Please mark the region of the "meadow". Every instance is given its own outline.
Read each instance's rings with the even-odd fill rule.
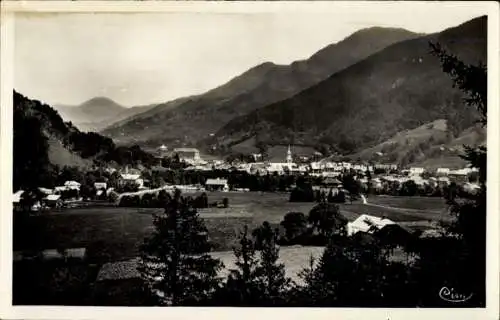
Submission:
[[[24,250],[36,247],[46,249],[86,247],[89,261],[96,263],[129,259],[137,256],[142,242],[153,229],[152,214],[161,212],[163,209],[107,207],[90,207],[65,209],[61,211],[46,213],[29,219],[29,225],[14,225],[14,250]],[[312,209],[315,203],[294,203],[288,202],[289,195],[285,193],[261,193],[257,192],[239,193],[222,193],[214,192],[208,194],[209,201],[219,201],[226,196],[229,200],[229,208],[218,208],[200,209],[199,213],[206,223],[211,241],[214,245],[213,251],[230,251],[237,242],[239,233],[246,224],[251,230],[266,221],[277,226],[286,213],[294,211],[306,214]],[[378,216],[384,216],[395,221],[413,223],[435,221],[446,217],[446,208],[443,199],[437,198],[371,196],[368,200],[368,204],[357,203],[340,205],[341,212],[351,221],[363,213]]]

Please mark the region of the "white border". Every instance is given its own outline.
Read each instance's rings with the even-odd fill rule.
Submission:
[[[167,1],[153,2],[105,1],[18,1],[8,2],[2,1],[1,30],[1,61],[0,156],[0,185],[1,189],[0,200],[2,207],[0,218],[1,235],[0,262],[0,319],[109,319],[115,317],[122,320],[129,319],[163,319],[167,317],[171,319],[207,318],[220,319],[251,319],[257,317],[285,317],[289,319],[301,319],[305,318],[322,319],[403,319],[407,320],[434,317],[438,319],[499,319],[499,247],[498,236],[499,188],[500,174],[498,166],[500,163],[497,149],[500,136],[499,123],[499,50],[499,4],[495,2],[388,2],[319,1],[291,2],[286,1],[272,2],[229,2],[199,1],[173,2]],[[143,12],[185,12],[230,13],[289,12],[305,11],[314,12],[348,8],[370,12],[370,8],[382,11],[386,7],[404,7],[410,4],[416,6],[439,7],[443,9],[459,6],[464,7],[483,7],[488,16],[488,113],[489,122],[487,134],[488,148],[488,160],[487,275],[487,309],[360,309],[352,308],[320,309],[316,308],[272,309],[250,308],[174,308],[64,307],[12,307],[11,302],[12,247],[12,206],[11,202],[12,188],[12,96],[13,80],[12,62],[14,57],[13,12],[118,12],[122,13]]]

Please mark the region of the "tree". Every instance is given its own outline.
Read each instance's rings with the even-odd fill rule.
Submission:
[[[320,203],[311,209],[308,217],[308,221],[318,233],[328,239],[331,235],[336,234],[345,234],[345,228],[347,224],[347,219],[341,214],[338,206],[327,203]]]
[[[144,208],[149,208],[153,207],[154,201],[154,197],[152,193],[145,193],[144,195],[143,193],[141,200],[141,204],[140,206]]]
[[[469,162],[470,166],[479,169],[478,179],[481,189],[472,200],[449,197],[447,201],[450,206],[450,212],[455,216],[455,220],[448,228],[449,233],[459,237],[460,241],[456,256],[454,257],[438,255],[442,259],[457,260],[460,267],[446,274],[447,278],[454,277],[460,280],[461,284],[471,292],[475,293],[470,302],[484,306],[485,300],[486,254],[486,163],[486,146],[465,146],[465,152],[461,157]],[[441,65],[444,72],[450,75],[455,86],[463,92],[465,96],[464,101],[465,105],[476,109],[479,115],[479,124],[485,127],[487,123],[487,67],[481,62],[477,65],[469,65],[460,60],[455,56],[447,52],[438,44],[430,43],[431,53],[440,59]]]
[[[256,268],[256,272],[260,286],[264,303],[264,305],[273,306],[282,305],[285,300],[285,295],[290,285],[291,280],[285,276],[285,269],[284,265],[277,262],[279,255],[279,248],[277,243],[278,239],[278,234],[277,230],[273,230],[267,221],[262,224],[260,234],[261,238],[260,265]]]
[[[160,305],[197,305],[207,301],[219,286],[221,280],[217,275],[223,264],[218,260],[211,257],[208,253],[211,247],[208,240],[206,227],[196,212],[185,198],[181,197],[181,193],[177,190],[171,202],[166,206],[164,214],[155,216],[154,221],[155,230],[150,237],[146,238],[141,250],[141,261],[139,270],[152,293],[156,293]]]
[[[85,199],[92,199],[96,197],[96,193],[97,191],[93,185],[86,184],[82,184],[80,188],[80,195]]]
[[[244,305],[249,306],[258,304],[261,298],[259,291],[257,268],[258,266],[258,262],[253,242],[248,237],[248,228],[246,225],[240,235],[239,246],[234,248],[233,251],[236,258],[236,269],[230,270],[230,274],[226,286],[227,296],[231,304],[236,305]]]
[[[402,196],[413,196],[417,195],[418,190],[418,186],[416,184],[413,180],[407,180],[409,181],[405,181],[402,185],[401,191],[400,192]]]
[[[157,207],[164,208],[166,207],[171,200],[170,194],[166,191],[165,190],[161,190],[158,192],[157,203],[158,201]]]
[[[292,202],[314,202],[315,196],[314,198],[314,193],[311,184],[307,183],[305,183],[301,184],[297,183],[297,186],[291,191],[289,201]]]
[[[48,149],[48,139],[44,134],[43,121],[33,114],[33,102],[14,91],[13,137],[13,187],[15,191],[20,189],[33,188],[41,185],[39,179],[40,175],[47,170],[49,166]]]
[[[293,241],[304,234],[307,230],[307,221],[306,217],[303,213],[299,212],[290,212],[285,215],[283,220],[279,224],[284,227],[287,241]]]
[[[345,174],[342,178],[342,183],[344,188],[353,196],[359,195],[361,187],[360,186],[359,182],[355,180],[353,175],[354,174],[350,173],[349,174]]]

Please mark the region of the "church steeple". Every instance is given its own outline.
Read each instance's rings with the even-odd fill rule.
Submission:
[[[291,163],[293,162],[291,149],[289,144],[288,148],[287,155],[286,159],[287,163]]]

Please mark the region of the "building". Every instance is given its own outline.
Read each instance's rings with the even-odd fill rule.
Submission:
[[[53,194],[54,192],[54,190],[46,188],[40,187],[38,189],[42,194],[46,195]]]
[[[94,188],[97,190],[106,190],[107,188],[107,183],[105,182],[95,182],[94,184]]]
[[[422,175],[425,171],[425,169],[420,167],[413,167],[409,169],[409,175]]]
[[[323,179],[322,184],[324,187],[331,188],[337,188],[342,187],[342,183],[338,179],[331,177],[325,177],[327,178]]]
[[[347,232],[349,236],[353,235],[359,232],[372,233],[385,227],[386,225],[395,224],[393,221],[386,218],[377,217],[369,215],[363,214],[355,220],[347,224]]]
[[[43,198],[43,202],[45,206],[53,208],[57,208],[62,206],[63,202],[61,198],[61,195],[55,194],[50,194]]]
[[[41,205],[40,201],[36,200],[39,198],[37,196],[31,193],[27,192],[23,190],[19,190],[13,194],[12,202],[13,204],[13,210],[16,211],[26,211],[30,210],[33,211],[37,211],[41,209]],[[29,200],[27,201],[22,201],[24,200]]]
[[[142,179],[140,174],[122,173],[120,177],[119,184],[123,185],[130,184],[135,184],[140,188],[142,188],[144,185],[144,180]]]
[[[438,176],[437,181],[438,186],[443,187],[450,185],[451,182],[449,178],[447,177],[439,177]]]
[[[450,169],[448,168],[437,168],[436,173],[438,175],[448,175],[450,173]]]
[[[291,153],[290,144],[288,147],[286,159],[286,163],[288,164],[292,164],[293,162],[292,151]]]
[[[157,156],[161,158],[163,158],[167,156],[168,156],[168,147],[162,144],[157,150]]]
[[[215,179],[207,179],[206,183],[205,184],[205,189],[208,191],[229,191],[229,187],[227,181],[227,179],[221,179],[217,178]]]
[[[21,202],[22,197],[24,193],[24,190],[19,190],[13,194],[12,202],[15,204],[17,204]]]
[[[24,193],[24,190],[19,190],[13,194],[12,202],[14,211],[20,211],[23,209],[21,201]]]
[[[251,164],[249,170],[246,172],[249,172],[251,174],[255,174],[262,175],[266,174],[267,171],[266,170],[267,165],[265,163],[261,162],[259,163],[253,163]]]
[[[468,176],[472,171],[472,169],[468,168],[462,168],[464,169],[454,170],[449,172],[449,176],[454,182],[459,183],[464,183],[468,181]]]
[[[375,191],[378,192],[382,191],[384,187],[381,179],[379,178],[374,178],[369,181],[369,187]]]
[[[67,190],[80,190],[81,183],[74,181],[66,181],[64,184]]]
[[[199,150],[194,148],[177,148],[172,152],[177,155],[178,155],[180,160],[183,161],[192,163],[193,162],[198,162],[201,160]]]
[[[255,162],[260,161],[264,160],[263,159],[263,157],[261,153],[254,153],[250,155],[252,156],[252,157]]]
[[[387,171],[391,171],[398,170],[398,165],[394,164],[375,164],[374,167],[374,169]]]
[[[481,186],[479,184],[475,183],[471,183],[467,182],[462,187],[463,191],[464,191],[471,194],[475,194],[481,190]]]

